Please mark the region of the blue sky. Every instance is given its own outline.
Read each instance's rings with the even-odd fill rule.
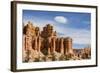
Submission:
[[[26,24],[27,24],[28,21],[31,21],[32,22],[34,26],[39,26],[42,31],[42,27],[43,27],[47,24],[49,23],[53,25],[54,26],[54,30],[58,31],[57,32],[57,35],[60,37],[69,37],[73,38],[73,48],[79,48],[77,49],[83,48],[88,46],[86,45],[89,45],[91,41],[91,14],[89,13],[82,13],[76,12],[78,13],[74,12],[64,12],[58,11],[60,12],[52,11],[44,11],[28,10],[23,10],[23,23]]]

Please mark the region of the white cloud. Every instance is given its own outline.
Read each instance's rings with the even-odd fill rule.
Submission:
[[[56,22],[63,23],[63,24],[68,22],[68,19],[66,17],[62,16],[56,16],[54,19]]]

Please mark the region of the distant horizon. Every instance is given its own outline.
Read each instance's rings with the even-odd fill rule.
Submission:
[[[57,33],[57,36],[62,37],[71,37],[73,40],[73,48],[77,49],[81,49],[87,47],[89,47],[87,46],[92,44],[90,44],[91,38],[91,14],[89,13],[84,13],[68,12],[64,12],[48,11],[41,11],[27,10],[23,10],[23,17],[22,15],[23,23],[27,24],[26,23],[29,21],[33,23],[33,26],[37,26],[41,29],[47,24],[52,24],[54,28],[54,29]]]

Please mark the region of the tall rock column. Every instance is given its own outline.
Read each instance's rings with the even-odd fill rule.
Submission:
[[[52,54],[51,53],[49,46],[48,49],[48,55]]]
[[[73,54],[72,43],[72,38],[68,37],[66,38],[65,39],[65,43],[64,41],[65,49],[65,54],[69,54],[67,53]]]
[[[56,51],[59,52],[60,52],[60,38],[57,38],[56,41]]]
[[[60,40],[60,53],[63,54],[64,54],[64,44],[63,43],[64,41],[62,37]]]
[[[52,48],[51,43],[51,37],[48,37],[47,42],[48,54],[51,54],[51,46]]]
[[[31,44],[32,39],[31,36],[25,35],[25,49],[27,50],[32,49],[32,42]]]
[[[54,36],[52,39],[52,47],[51,47],[53,54],[55,52],[56,44],[56,38]]]
[[[38,51],[39,52],[40,52],[41,46],[41,37],[39,35],[38,40],[38,47],[37,45],[38,49],[37,47]]]
[[[37,45],[38,47],[37,41],[37,37],[34,38],[35,48],[33,49],[37,50]]]

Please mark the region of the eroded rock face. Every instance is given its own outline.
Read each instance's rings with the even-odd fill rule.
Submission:
[[[66,60],[77,58],[78,56],[77,57],[74,51],[73,53],[73,47],[72,49],[73,42],[72,38],[68,37],[61,37],[57,36],[57,35],[56,31],[52,30],[54,29],[52,25],[48,24],[44,27],[43,28],[42,32],[39,27],[32,26],[35,25],[30,22],[28,22],[28,24],[24,26],[23,31],[23,62],[34,62],[49,61],[65,60]],[[87,58],[86,54],[88,54],[88,58],[90,55],[90,50],[83,50],[83,52],[81,54],[81,58],[85,58],[83,57]]]

